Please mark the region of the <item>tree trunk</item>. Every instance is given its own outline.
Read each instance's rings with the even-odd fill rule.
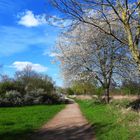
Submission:
[[[86,89],[84,89],[84,95],[86,95]]]
[[[139,73],[140,75],[140,60],[138,64]]]
[[[106,88],[106,98],[105,96],[106,103],[109,103],[110,101],[110,92],[109,88]]]
[[[133,38],[131,30],[130,25],[126,25],[125,28],[127,33],[128,39],[128,43],[129,49],[132,55],[132,56],[136,63],[138,67],[139,72],[140,74],[140,54],[138,49],[138,45],[140,45],[133,42]]]

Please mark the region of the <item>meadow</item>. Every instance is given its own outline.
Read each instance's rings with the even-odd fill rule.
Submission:
[[[35,131],[39,129],[42,125],[50,120],[56,114],[62,109],[64,108],[64,105],[36,105],[34,106],[16,107],[0,108],[0,140],[27,140],[29,135],[30,135]]]
[[[99,140],[139,140],[140,138],[140,114],[136,112],[125,108],[128,103],[129,102],[125,100],[119,101],[114,101],[113,103],[109,104],[104,104],[92,101],[93,100],[79,100],[78,102],[80,106],[81,110],[83,114],[88,120],[92,125],[96,135],[96,139]]]

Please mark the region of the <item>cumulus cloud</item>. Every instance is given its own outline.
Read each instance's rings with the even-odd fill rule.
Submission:
[[[18,24],[28,27],[36,27],[40,25],[47,24],[47,23],[53,25],[53,26],[62,27],[60,28],[66,27],[72,24],[72,20],[68,20],[67,18],[67,20],[54,15],[54,16],[45,17],[47,16],[45,14],[35,15],[32,11],[28,10],[25,11],[25,12],[18,14],[18,18],[19,18]],[[46,19],[47,17],[47,21]]]
[[[28,27],[34,27],[45,24],[46,23],[45,14],[39,15],[35,15],[32,11],[28,10],[24,12],[19,15],[18,14],[19,19],[18,24]]]
[[[12,65],[11,67],[15,68],[15,69],[20,71],[24,69],[26,66],[31,66],[32,70],[36,71],[37,72],[45,72],[49,69],[48,68],[40,64],[36,64],[28,61],[15,61]]]

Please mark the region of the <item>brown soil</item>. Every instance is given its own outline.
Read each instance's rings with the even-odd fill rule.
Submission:
[[[50,121],[42,127],[40,131],[33,135],[32,138],[34,140],[94,140],[95,138],[93,131],[94,133],[93,128],[82,115],[80,110],[78,104],[74,103],[75,104],[71,104],[67,105],[65,109],[60,112]]]
[[[127,95],[129,96],[125,95],[110,95],[112,99],[117,100],[127,99],[130,100],[135,100],[139,98],[137,95]],[[88,95],[77,95],[76,98],[79,99],[84,99],[82,100],[88,99],[92,99],[92,96]],[[95,95],[94,95],[95,97],[97,96]]]
[[[125,95],[127,96],[120,95],[116,95],[112,97],[114,98],[112,99],[114,99],[118,100],[116,99],[120,100],[123,99],[134,100],[138,99],[138,96],[136,95]]]

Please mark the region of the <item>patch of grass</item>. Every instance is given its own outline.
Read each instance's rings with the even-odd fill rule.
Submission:
[[[115,107],[120,108],[128,108],[129,103],[130,105],[131,100],[125,99],[121,99],[123,100],[113,100],[110,104]]]
[[[137,113],[126,109],[124,108],[116,107],[116,103],[115,105],[113,104],[108,105],[97,103],[93,101],[89,100],[80,101],[82,100],[78,101],[78,102],[80,106],[81,110],[86,117],[93,126],[94,131],[95,129],[96,139],[99,140],[139,140],[140,138],[140,114]],[[127,102],[121,104],[123,104],[123,105],[127,104]]]
[[[0,140],[27,140],[28,135],[30,134],[39,128],[45,123],[49,120],[62,109],[64,108],[64,105],[37,105],[39,106],[34,106],[18,107],[4,108],[0,108]]]

